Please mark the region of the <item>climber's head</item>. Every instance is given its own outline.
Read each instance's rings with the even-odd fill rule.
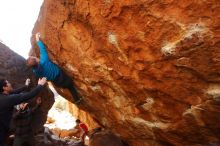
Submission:
[[[10,83],[5,79],[0,79],[0,93],[2,93],[9,94],[13,89]]]
[[[38,65],[39,61],[39,59],[38,58],[33,56],[29,56],[26,62],[27,62],[27,66],[33,67],[37,65]]]
[[[82,122],[78,119],[75,121],[77,125],[81,123]]]

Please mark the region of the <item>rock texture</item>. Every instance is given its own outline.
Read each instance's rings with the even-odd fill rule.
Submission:
[[[84,102],[81,107],[103,126],[110,129],[119,135],[132,146],[165,145],[204,145],[214,143],[220,141],[220,97],[220,21],[219,17],[220,9],[220,0],[203,1],[171,0],[94,0],[45,0],[34,29],[33,34],[39,31],[42,33],[43,40],[48,47],[49,54],[50,58],[60,66],[73,78],[79,91],[84,98]],[[71,98],[66,90],[59,90],[60,94],[71,100]],[[38,55],[34,39],[31,40]]]
[[[96,121],[91,117],[89,113],[80,109],[76,106],[74,105],[70,102],[68,102],[67,111],[69,111],[72,115],[74,117],[77,119],[82,119],[80,120],[88,126],[88,130],[91,130],[100,126],[97,122],[98,121]]]
[[[124,146],[123,142],[120,140],[121,139],[112,133],[112,132],[105,130],[101,131],[99,131],[94,133],[90,136],[89,145],[90,146]]]
[[[35,87],[37,82],[32,73],[31,69],[27,68],[25,59],[9,49],[8,47],[1,43],[0,44],[0,79],[4,78],[8,80],[13,86],[15,89],[24,85],[26,79],[29,78],[31,79],[31,82]],[[33,126],[35,131],[39,130],[43,125],[46,121],[47,117],[47,113],[48,111],[51,107],[54,101],[53,97],[53,93],[48,89],[45,89],[39,96],[43,97],[42,98],[42,104],[40,109],[35,112],[33,119]],[[35,102],[33,99],[32,104],[35,104]]]

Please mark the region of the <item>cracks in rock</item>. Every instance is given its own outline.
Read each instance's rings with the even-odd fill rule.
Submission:
[[[172,102],[179,103],[180,103],[180,104],[185,106],[188,107],[190,106],[190,104],[181,100],[176,99],[174,98],[170,95],[164,92],[157,89],[150,89],[144,88],[144,89],[147,93],[147,94],[151,96],[149,97],[160,98],[161,96],[166,97]]]
[[[79,13],[81,12],[77,12],[77,9],[73,7],[74,8],[69,8],[69,10],[71,13],[72,15],[73,13],[72,18],[73,19],[74,19],[81,22],[82,23],[88,22],[86,23],[88,23],[89,18],[88,18],[90,14],[90,1],[88,0],[86,0],[87,4],[86,10],[82,12],[86,12],[82,14]]]
[[[138,104],[136,107],[136,108],[140,110],[138,117],[149,120],[149,116],[150,117],[150,121],[162,123],[168,123],[166,124],[174,123],[181,120],[182,118],[181,113],[179,112],[174,115],[174,118],[173,116],[171,117],[170,115],[162,114],[156,110],[159,110],[154,106],[158,105],[157,101],[161,99],[159,98],[167,98],[163,102],[164,106],[166,106],[166,102],[170,103],[168,104],[182,105],[182,107],[184,110],[189,108],[190,106],[190,105],[182,101],[179,101],[175,99],[168,97],[165,96],[161,97],[156,97],[156,96],[151,99],[155,99],[155,105],[151,105],[149,106],[153,106],[148,109],[144,108],[144,105],[148,102],[143,102]],[[171,112],[169,108],[166,112],[164,113],[169,113]],[[145,116],[148,115],[147,117]]]
[[[68,0],[65,0],[61,2],[62,5],[63,3],[64,7],[74,6],[74,5],[76,1],[77,0],[70,0],[72,1]]]
[[[89,16],[89,12],[88,14],[84,17],[83,15],[76,12],[75,13],[74,15],[72,9],[74,8],[70,8],[73,7],[75,5],[75,1],[71,6],[67,7],[69,14],[68,12],[68,16],[67,19],[63,21],[61,28],[63,28],[65,24],[66,23],[71,22],[73,19],[73,21],[77,21],[79,23],[83,24],[86,29],[87,27],[87,30],[91,30],[90,33],[92,39],[93,37],[93,28],[89,21],[89,19],[87,17]],[[87,0],[88,6],[89,11],[90,13],[90,4],[89,0]],[[93,42],[90,42],[86,50],[87,50],[91,47],[92,43]]]
[[[203,82],[209,83],[208,82],[208,80],[201,74],[196,70],[188,66],[180,65],[174,65],[179,69],[184,70],[190,73],[195,77],[199,79]]]
[[[58,31],[58,40],[60,45],[59,49],[60,47],[59,51],[64,50],[61,40],[60,35],[60,31]]]
[[[62,29],[69,20],[71,20],[72,15],[70,11],[67,12],[69,12],[66,19],[62,21],[62,23],[60,27],[58,29],[58,35],[57,35],[60,46],[60,51],[65,49],[63,48],[65,47],[63,47],[60,34]],[[68,8],[69,8],[69,7],[68,6]]]
[[[90,2],[88,0],[88,6],[89,12],[86,17],[88,17],[90,14]]]
[[[176,40],[171,42],[167,42],[162,46],[161,51],[164,55],[168,56],[173,55],[175,56],[177,51],[176,50],[180,44],[181,46],[183,46],[184,47],[184,45],[185,44],[181,45],[182,42],[183,44],[185,40],[186,41],[196,41],[191,39],[196,38],[197,40],[197,42],[192,43],[194,44],[189,44],[192,46],[187,46],[188,49],[193,48],[193,50],[199,46],[200,46],[204,43],[203,39],[203,35],[204,35],[210,31],[202,24],[196,23],[197,24],[192,24],[188,26],[186,26],[183,24],[179,24],[181,31],[185,31],[184,32],[183,34],[180,34],[180,38]],[[192,50],[187,50],[185,52],[189,52]],[[211,33],[210,34],[211,36]]]

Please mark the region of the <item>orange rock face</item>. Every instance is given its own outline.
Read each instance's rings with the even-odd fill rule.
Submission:
[[[110,129],[119,135],[131,145],[141,145],[145,146],[152,145],[201,145],[214,143],[220,141],[220,83],[220,20],[219,16],[220,12],[220,0],[202,1],[170,0],[158,1],[148,0],[61,0],[57,1],[51,0],[45,0],[43,5],[33,33],[41,32],[48,49],[50,58],[59,65],[73,78],[80,93],[84,98],[84,102],[82,108],[103,126]],[[59,93],[71,100],[71,98],[66,90],[60,90]]]

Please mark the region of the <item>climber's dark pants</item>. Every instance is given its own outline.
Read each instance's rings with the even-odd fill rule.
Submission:
[[[72,80],[65,72],[61,71],[60,72],[60,73],[53,82],[55,85],[55,86],[63,88],[67,88],[71,93],[75,102],[79,100],[80,98],[78,94],[74,84]]]

